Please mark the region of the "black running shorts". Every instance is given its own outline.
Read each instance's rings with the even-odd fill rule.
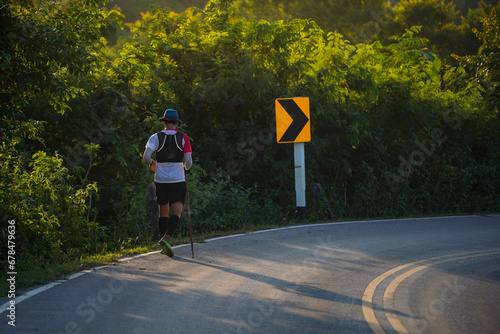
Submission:
[[[181,182],[179,183],[155,183],[156,187],[156,193],[157,201],[156,199],[157,204],[161,205],[165,205],[169,203],[182,202],[183,204],[185,200],[186,190],[186,182]]]

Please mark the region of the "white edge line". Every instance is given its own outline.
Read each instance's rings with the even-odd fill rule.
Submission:
[[[251,232],[213,238],[205,240],[205,242],[210,242],[224,239],[244,236],[248,235],[265,233],[289,229],[304,228],[317,227],[335,225],[359,224],[362,223],[380,223],[400,221],[417,220],[442,219],[481,217],[478,215],[470,215],[468,216],[455,216],[433,217],[413,218],[409,218],[377,220],[350,221],[344,222],[336,222],[290,226],[279,228],[269,229]],[[64,279],[44,285],[38,288],[31,290],[20,296],[12,299],[0,306],[0,314],[6,312],[13,299],[16,305],[17,304],[40,293],[45,291],[65,282],[76,278],[88,273],[105,268],[109,267],[109,265],[105,265],[92,268],[69,276]],[[135,259],[157,253],[161,251],[155,251],[119,259],[118,262],[123,262]],[[187,246],[188,244],[173,246],[173,249]]]
[[[19,297],[15,297],[15,299],[12,299],[0,306],[0,314],[7,311],[7,307],[9,307],[10,306],[12,301],[14,301],[15,305],[25,300],[51,288],[62,283],[61,281],[56,281],[27,292]]]
[[[342,222],[336,222],[322,223],[301,225],[297,225],[289,226],[278,228],[268,229],[246,233],[237,234],[219,237],[204,240],[208,242],[224,239],[249,235],[258,234],[277,231],[290,229],[305,228],[317,227],[335,225],[359,224],[364,223],[382,223],[399,221],[420,220],[440,219],[459,218],[464,218],[481,217],[477,215],[470,215],[468,216],[455,216],[433,217],[411,218],[401,218],[377,220],[350,221]]]

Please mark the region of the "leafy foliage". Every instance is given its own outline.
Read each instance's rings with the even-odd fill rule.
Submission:
[[[64,160],[59,156],[52,157],[43,152],[36,152],[31,159],[26,159],[18,155],[13,147],[6,147],[4,142],[0,158],[1,178],[0,196],[2,200],[1,209],[3,216],[16,222],[16,234],[17,262],[21,265],[34,264],[45,261],[58,261],[75,257],[95,249],[95,243],[102,240],[104,230],[95,222],[89,220],[91,210],[86,204],[86,200],[91,196],[97,196],[97,188],[95,183],[91,183],[80,189],[73,187],[73,177],[69,174],[69,170],[62,166]]]
[[[472,30],[483,44],[479,49],[478,54],[460,58],[475,72],[476,77],[480,81],[486,92],[488,100],[493,103],[492,107],[498,108],[498,102],[500,99],[500,88],[499,84],[500,80],[500,39],[497,32],[500,28],[500,12],[492,9],[489,14],[479,19],[483,25],[483,29],[481,31],[475,28]]]
[[[98,8],[93,1],[80,1],[73,4],[6,4],[1,13],[10,22],[9,31],[26,38],[26,48],[11,43],[2,48],[2,82],[13,82],[2,86],[1,207],[3,216],[16,221],[23,232],[19,247],[48,261],[95,251],[105,244],[125,244],[152,237],[145,187],[152,182],[152,176],[140,157],[149,136],[162,128],[157,117],[168,107],[178,109],[185,124],[179,129],[190,136],[196,162],[188,177],[192,217],[196,233],[239,230],[255,224],[280,223],[294,216],[293,151],[290,145],[275,143],[274,99],[282,97],[309,96],[311,103],[312,142],[306,144],[307,187],[320,183],[326,194],[320,200],[307,193],[311,217],[320,221],[331,210],[335,218],[368,217],[499,211],[499,170],[498,65],[497,16],[484,16],[476,29],[482,45],[479,52],[460,59],[453,67],[434,50],[433,33],[450,23],[449,6],[432,0],[424,5],[437,5],[448,21],[434,30],[425,25],[410,26],[384,41],[353,43],[337,32],[324,31],[314,20],[259,21],[240,17],[232,0],[211,0],[204,9],[191,8],[179,14],[160,7],[142,14],[141,19],[128,25],[133,36],[109,48],[104,46],[121,24],[121,13]],[[423,7],[423,1],[406,1],[394,14],[397,19]],[[178,234],[187,234],[185,223]]]
[[[2,3],[2,19],[3,25],[1,61],[2,65],[1,81],[10,84],[2,86],[0,92],[2,109],[7,112],[9,116],[19,119],[19,114],[22,110],[34,97],[44,95],[55,110],[63,114],[66,109],[69,99],[84,92],[67,80],[71,77],[83,75],[94,69],[99,58],[95,51],[94,46],[100,42],[100,28],[106,24],[106,17],[98,8],[98,1],[88,0],[74,1],[70,4],[43,1],[38,4],[30,2],[13,2],[5,0]]]

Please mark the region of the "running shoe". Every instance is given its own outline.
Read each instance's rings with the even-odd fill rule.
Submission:
[[[161,254],[165,254],[170,257],[173,257],[174,255],[174,253],[169,243],[167,242],[163,239],[161,239],[159,243],[162,248],[162,250]]]

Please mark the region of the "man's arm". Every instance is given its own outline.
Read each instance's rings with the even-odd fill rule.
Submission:
[[[183,143],[184,161],[185,159],[184,167],[186,171],[190,169],[192,165],[192,151],[190,142],[189,137],[185,134],[183,134]]]
[[[189,170],[191,168],[192,164],[192,154],[190,153],[184,153],[185,163],[184,167],[185,167],[186,170]]]
[[[155,170],[156,162],[152,159],[152,155],[154,151],[154,150],[148,147],[147,146],[143,154],[143,158],[148,165],[149,165],[151,170],[154,172],[155,172]]]

